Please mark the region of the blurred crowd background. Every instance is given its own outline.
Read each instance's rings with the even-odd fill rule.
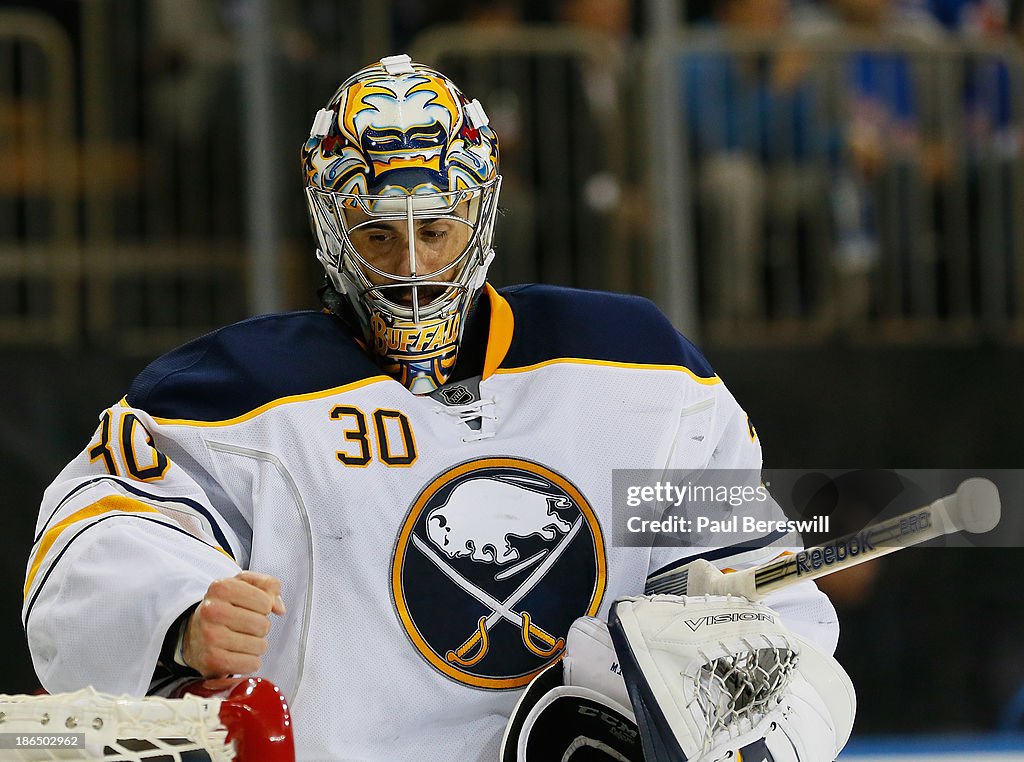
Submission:
[[[537,281],[649,295],[701,348],[752,416],[771,467],[1010,468],[1020,467],[1024,370],[1024,0],[125,0],[3,0],[0,4],[0,396],[1,543],[0,648],[7,657],[1,691],[30,691],[36,687],[19,622],[20,589],[41,491],[93,433],[97,412],[121,397],[134,374],[158,353],[226,322],[267,311],[313,307],[320,278],[302,200],[298,153],[313,116],[348,73],[383,56],[403,51],[446,72],[485,107],[501,141],[504,182],[493,283]],[[839,654],[861,692],[856,735],[1019,729],[1024,683],[1024,600],[1019,549],[908,550],[827,585],[844,621]]]

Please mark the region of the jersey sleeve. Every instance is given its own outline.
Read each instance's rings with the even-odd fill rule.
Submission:
[[[72,690],[90,685],[103,692],[141,694],[148,692],[167,629],[188,608],[202,598],[212,580],[236,575],[246,566],[251,537],[242,513],[229,501],[201,462],[200,442],[157,422],[145,412],[123,401],[102,413],[97,430],[85,448],[59,475],[44,494],[29,559],[24,587],[23,620],[35,669],[44,687],[51,692]]]
[[[712,398],[685,409],[681,416],[668,468],[701,484],[755,490],[759,487],[762,462],[761,442],[748,416],[724,384],[714,386]],[[784,552],[795,552],[802,549],[802,539],[796,531],[748,532],[730,530],[717,533],[694,534],[698,541],[691,545],[682,541],[652,548],[649,575],[660,574],[673,568],[680,568],[697,558],[704,558],[725,571],[738,571],[765,563]],[[838,641],[838,618],[830,600],[809,580],[772,593],[764,602],[777,611],[791,629],[807,638],[829,654],[833,653]],[[689,520],[695,520],[694,511],[711,512],[719,522],[746,511],[758,519],[785,521],[785,514],[770,497],[763,505],[753,501],[736,506],[724,501],[712,505],[702,502],[698,508],[691,504],[679,507]]]

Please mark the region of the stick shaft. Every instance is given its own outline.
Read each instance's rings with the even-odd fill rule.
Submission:
[[[783,556],[756,567],[723,575],[714,565],[706,561],[688,563],[681,569],[668,570],[648,579],[645,594],[700,595],[737,595],[752,600],[758,600],[779,589],[801,581],[814,579],[935,538],[963,530],[973,533],[983,533],[992,530],[1000,520],[1000,504],[998,490],[992,482],[983,478],[975,477],[963,481],[954,493],[919,508],[823,544]]]
[[[801,581],[814,579],[880,557],[889,553],[958,531],[962,528],[950,519],[948,508],[957,495],[949,495],[930,504],[820,545],[809,548],[740,573],[753,576],[755,593],[759,599],[775,590]]]

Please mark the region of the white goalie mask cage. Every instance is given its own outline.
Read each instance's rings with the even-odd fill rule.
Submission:
[[[387,322],[410,321],[417,323],[436,316],[465,310],[467,298],[483,285],[493,255],[492,240],[501,177],[496,177],[478,187],[442,193],[372,195],[339,193],[312,187],[306,188],[307,202],[319,245],[317,256],[336,290],[349,297],[361,320],[369,323],[374,312],[384,316]],[[382,222],[395,222],[402,228],[406,243],[407,275],[382,269],[353,241],[353,234]],[[420,225],[446,219],[466,229],[466,242],[460,251],[436,269],[424,273],[418,261],[417,229]],[[370,279],[370,273],[378,276],[378,283]],[[430,297],[423,299],[428,288]]]

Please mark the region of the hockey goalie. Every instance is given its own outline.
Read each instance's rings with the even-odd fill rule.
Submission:
[[[761,472],[761,442],[742,407],[697,348],[649,301],[639,297],[535,284],[494,288],[487,280],[500,187],[498,140],[483,105],[429,66],[400,55],[382,58],[346,79],[299,138],[304,193],[323,279],[319,309],[258,316],[211,332],[154,360],[136,379],[123,399],[101,412],[91,439],[45,492],[25,579],[23,617],[35,668],[46,690],[166,695],[183,681],[251,674],[275,683],[290,701],[297,757],[304,762],[491,762],[495,759],[600,759],[697,761],[828,762],[844,744],[853,717],[852,690],[831,655],[839,638],[835,610],[813,583],[797,584],[757,605],[737,598],[643,597],[649,577],[698,560],[734,568],[762,563],[800,540],[777,533],[747,537],[742,547],[624,546],[614,542],[612,472],[628,469]],[[249,152],[243,123],[229,143]],[[542,155],[565,162],[553,141]],[[609,731],[573,730],[576,719]]]

